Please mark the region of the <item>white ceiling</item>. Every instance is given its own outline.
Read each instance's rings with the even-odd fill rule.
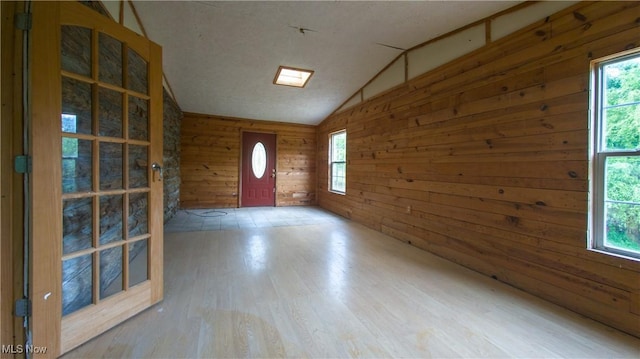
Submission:
[[[149,38],[163,47],[164,72],[179,105],[184,111],[214,115],[317,125],[402,52],[376,43],[407,49],[515,5],[518,1],[395,1],[373,2],[351,1],[289,1],[226,2],[204,1],[133,1]],[[316,71],[305,89],[272,85],[273,79],[280,65],[309,69]],[[311,29],[301,33],[299,28]]]

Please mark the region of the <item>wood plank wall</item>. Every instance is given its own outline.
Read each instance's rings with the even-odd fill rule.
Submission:
[[[240,180],[241,133],[245,131],[275,133],[277,138],[277,149],[276,206],[316,205],[316,126],[310,126],[276,122],[220,117],[189,113],[185,112],[181,132],[181,179],[180,202],[182,208],[218,208],[239,206]]]
[[[589,2],[575,5],[548,18],[323,121],[318,127],[318,201],[320,206],[397,238],[636,336],[640,336],[640,263],[586,250],[588,195],[589,61],[593,59],[640,46],[640,2]],[[347,128],[347,195],[327,192],[328,177],[327,158],[329,132]]]
[[[1,1],[1,50],[2,57],[1,80],[0,153],[0,162],[2,169],[0,175],[0,236],[0,279],[1,283],[0,300],[0,343],[6,345],[24,343],[24,332],[20,318],[13,316],[14,301],[22,297],[23,251],[22,243],[23,233],[23,215],[24,208],[22,204],[23,176],[13,171],[13,157],[23,153],[22,144],[22,116],[21,99],[22,79],[21,75],[22,63],[22,33],[14,28],[14,14],[22,10],[22,6],[17,2]],[[15,356],[6,355],[7,358]]]

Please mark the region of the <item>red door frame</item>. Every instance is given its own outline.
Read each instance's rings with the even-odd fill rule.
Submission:
[[[240,169],[241,174],[240,193],[240,207],[275,206],[276,182],[276,134],[270,133],[242,132],[242,147]],[[258,142],[262,143],[266,150],[266,168],[263,175],[259,178],[256,177],[252,169],[252,161],[253,149]]]

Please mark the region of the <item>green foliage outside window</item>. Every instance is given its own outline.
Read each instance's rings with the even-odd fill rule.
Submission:
[[[640,156],[632,152],[640,150],[640,55],[623,61],[607,64],[603,68],[604,77],[602,107],[602,141],[600,145],[600,152],[623,152],[623,155],[607,156],[605,166],[605,226],[606,238],[603,245],[640,254]]]
[[[344,131],[331,134],[330,141],[331,150],[330,155],[330,190],[343,193],[346,192],[346,132]]]

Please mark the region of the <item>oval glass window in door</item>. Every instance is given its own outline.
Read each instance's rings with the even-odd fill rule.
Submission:
[[[266,149],[264,145],[259,141],[254,147],[252,153],[252,170],[256,178],[262,178],[266,170]]]

